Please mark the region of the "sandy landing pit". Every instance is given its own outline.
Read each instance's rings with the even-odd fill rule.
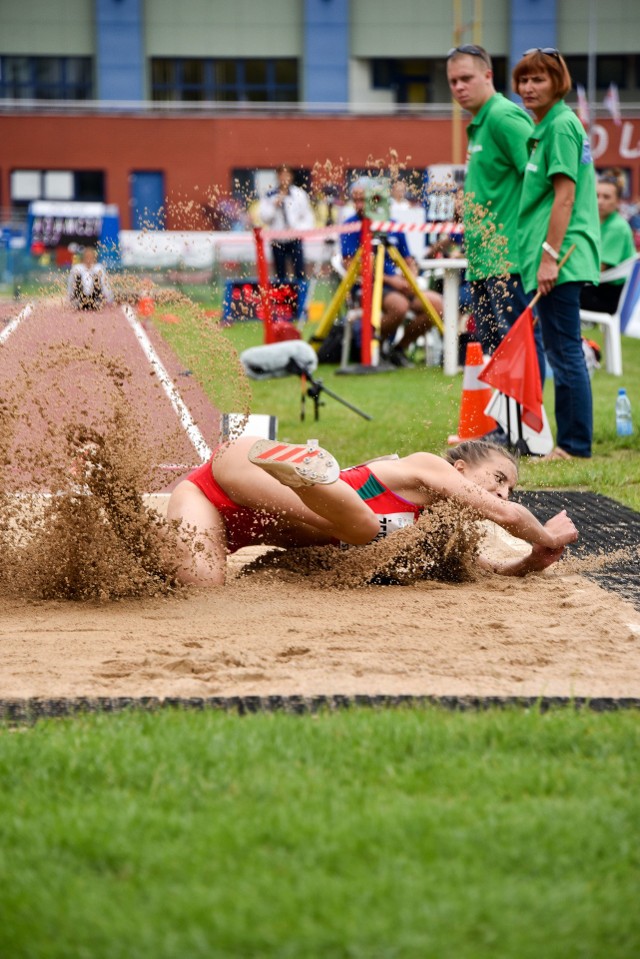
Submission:
[[[629,604],[580,575],[585,563],[574,559],[524,580],[485,574],[477,582],[458,584],[423,582],[410,586],[370,586],[354,589],[318,589],[303,581],[285,582],[276,575],[239,576],[242,565],[261,552],[252,547],[231,557],[229,585],[207,591],[192,590],[184,597],[127,600],[100,604],[4,599],[0,619],[1,658],[0,698],[102,696],[204,696],[376,694],[531,696],[535,695],[640,697],[640,614]],[[488,534],[488,550],[495,556],[511,555],[521,545],[494,527]]]

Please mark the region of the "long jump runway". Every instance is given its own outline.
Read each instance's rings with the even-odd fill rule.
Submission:
[[[167,492],[187,470],[207,459],[219,436],[221,418],[193,377],[154,328],[141,323],[130,306],[110,306],[98,311],[74,311],[60,299],[17,307],[0,328],[0,388],[3,399],[12,396],[22,411],[32,411],[18,420],[15,445],[47,443],[48,427],[76,409],[81,416],[100,422],[113,401],[118,368],[126,371],[127,377],[122,388],[131,415],[141,423],[145,441],[158,468],[156,488],[148,492]],[[33,478],[15,475],[11,483],[18,490]]]

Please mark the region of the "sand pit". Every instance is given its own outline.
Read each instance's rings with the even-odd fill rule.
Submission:
[[[3,670],[0,679],[0,699],[43,697],[154,697],[367,695],[640,697],[640,614],[631,605],[583,578],[576,558],[523,580],[483,574],[478,581],[452,584],[425,581],[409,586],[371,586],[347,589],[319,589],[306,582],[240,575],[243,566],[261,552],[252,547],[231,557],[229,584],[208,591],[192,590],[178,596],[87,603],[5,600],[0,625]],[[502,531],[490,530],[488,548],[498,557],[521,548]]]
[[[400,585],[363,585],[352,575],[346,589],[340,579],[274,569],[243,575],[243,568],[262,552],[254,547],[230,557],[228,585],[212,589],[144,593],[149,581],[142,576],[140,593],[106,601],[35,598],[24,579],[19,594],[9,588],[0,594],[0,700],[90,697],[180,697],[364,695],[640,697],[640,614],[632,605],[582,576],[597,560],[572,558],[540,574],[517,580],[484,573],[469,582],[418,581]],[[149,382],[132,341],[122,362],[133,371],[131,377],[113,377],[94,393],[104,404],[96,407],[100,431],[87,447],[100,453],[93,465],[94,490],[115,528],[127,531],[127,548],[139,557],[142,543],[152,557],[144,572],[154,574],[154,537],[130,493],[139,488],[146,471],[135,430],[126,444],[129,428],[121,410],[139,409],[128,393]],[[33,326],[21,326],[4,347],[6,384],[14,383],[10,359],[18,372],[31,335],[51,338],[50,355],[57,358],[63,348],[74,363],[80,349],[90,349],[89,359],[127,342],[119,313],[104,314],[102,326],[82,324],[67,311],[51,308]],[[10,460],[0,494],[37,488],[26,481],[40,462],[26,458],[27,440],[41,419],[44,431],[54,392],[47,392],[45,402],[26,418],[23,405],[4,408],[6,445],[11,437],[22,458]],[[48,478],[57,477],[61,487],[85,482],[85,459],[78,465],[73,457],[88,444],[75,442],[71,422],[64,431],[56,418],[56,433],[41,433],[60,461],[46,460]],[[522,546],[494,528],[489,531],[488,548],[499,557]],[[52,548],[50,565],[39,570],[46,579],[60,559],[60,525],[43,544]],[[99,512],[70,515],[73,532],[86,529],[87,518],[99,529]],[[118,572],[105,550],[112,542],[105,534],[104,549],[95,549],[95,563]],[[151,459],[154,464],[168,461],[158,446]],[[62,330],[71,343],[57,346]],[[78,537],[65,538],[67,553]],[[93,359],[91,370],[107,368]],[[162,496],[150,504],[162,510]],[[344,557],[353,572],[358,562]]]

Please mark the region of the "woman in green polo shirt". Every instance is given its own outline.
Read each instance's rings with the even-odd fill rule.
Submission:
[[[537,48],[526,52],[513,71],[513,88],[533,115],[535,127],[528,141],[529,157],[525,172],[519,212],[518,244],[523,282],[526,292],[538,290],[543,294],[537,306],[547,358],[553,370],[555,391],[556,447],[546,458],[590,457],[593,427],[591,386],[583,352],[580,322],[580,293],[585,282],[597,283],[599,278],[599,221],[596,197],[595,174],[588,138],[581,123],[562,98],[571,90],[571,79],[565,62],[556,49]],[[558,261],[573,244],[575,249],[559,274]]]

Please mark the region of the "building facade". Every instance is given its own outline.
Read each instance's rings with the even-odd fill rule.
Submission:
[[[464,160],[464,118],[453,111],[446,81],[446,54],[451,46],[480,41],[493,55],[497,88],[509,93],[510,68],[530,46],[556,46],[567,58],[574,80],[589,92],[592,110],[591,137],[598,165],[618,165],[627,172],[630,195],[640,194],[640,56],[637,52],[640,10],[629,3],[568,0],[460,0],[450,5],[423,0],[234,0],[184,0],[180,5],[165,0],[0,0],[0,205],[4,216],[19,216],[31,199],[87,200],[118,204],[124,227],[211,228],[220,196],[246,200],[262,180],[256,174],[288,161],[309,178],[343,185],[351,171],[371,167],[419,171]],[[603,107],[603,96],[613,83],[619,94],[621,118],[615,121]]]

